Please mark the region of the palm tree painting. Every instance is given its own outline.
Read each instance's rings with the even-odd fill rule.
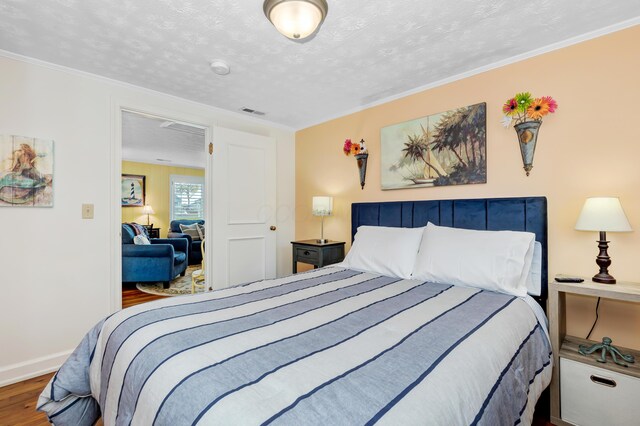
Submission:
[[[465,184],[486,183],[486,103],[481,103],[381,128],[381,189],[397,189]]]

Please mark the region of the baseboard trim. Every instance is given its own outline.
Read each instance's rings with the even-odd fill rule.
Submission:
[[[0,368],[0,387],[5,386],[55,371],[63,364],[73,351],[66,351],[51,355],[30,360],[6,366]]]

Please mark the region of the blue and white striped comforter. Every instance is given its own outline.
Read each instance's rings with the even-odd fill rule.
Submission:
[[[332,266],[298,275],[231,288],[195,296],[166,299],[117,312],[93,328],[43,392],[38,404],[55,425],[92,424],[101,412],[105,425],[270,424],[441,424],[445,425],[486,424],[490,425],[530,423],[535,401],[551,379],[551,350],[546,334],[529,305],[519,298],[475,289],[397,279]]]

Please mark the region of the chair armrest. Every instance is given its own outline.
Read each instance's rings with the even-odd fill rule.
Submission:
[[[183,233],[169,232],[167,236],[167,238],[172,239],[180,238],[184,238],[188,240],[188,244],[189,246],[192,244],[192,240],[193,241],[191,236]]]
[[[122,257],[169,257],[173,259],[175,251],[173,245],[169,244],[136,245],[134,244],[122,244]]]
[[[186,238],[167,238],[165,239],[154,239],[150,240],[152,245],[164,245],[168,244],[172,246],[175,251],[179,251],[187,254],[190,246],[190,241]]]

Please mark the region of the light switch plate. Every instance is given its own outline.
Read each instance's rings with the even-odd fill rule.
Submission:
[[[82,204],[82,218],[85,219],[93,219],[94,217],[94,205],[92,204]]]

